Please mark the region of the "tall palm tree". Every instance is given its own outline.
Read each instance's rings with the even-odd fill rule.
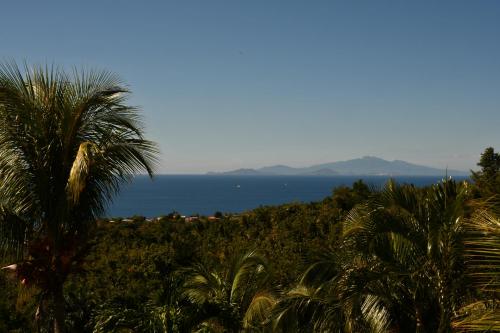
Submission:
[[[270,277],[269,266],[264,258],[258,255],[255,251],[252,251],[236,257],[232,261],[229,268],[220,272],[209,270],[203,265],[197,265],[187,272],[184,294],[193,304],[199,308],[199,318],[200,326],[211,332],[250,332],[264,330],[263,325],[267,323],[268,317],[276,301],[274,296],[266,287]]]
[[[105,71],[79,71],[75,69],[70,74],[58,68],[46,66],[20,67],[14,63],[0,64],[0,246],[2,259],[16,262],[4,268],[15,274],[23,284],[37,286],[42,292],[41,305],[48,304],[54,317],[52,329],[56,332],[64,332],[64,308],[63,285],[69,273],[82,258],[88,237],[96,218],[104,212],[106,206],[118,191],[122,183],[130,180],[133,174],[144,171],[151,176],[157,150],[155,144],[144,138],[139,110],[126,104],[127,90],[117,76]],[[39,312],[46,310],[40,305]]]
[[[386,331],[401,332],[411,331],[422,332],[451,332],[451,320],[470,290],[467,285],[465,276],[463,239],[465,231],[465,221],[469,215],[470,188],[467,183],[456,183],[451,179],[424,189],[419,189],[409,185],[398,185],[391,181],[368,202],[354,208],[343,223],[343,240],[338,254],[330,260],[330,265],[325,264],[312,266],[305,274],[301,285],[303,292],[293,294],[292,310],[299,305],[316,303],[321,311],[309,310],[316,316],[314,324],[326,332]]]

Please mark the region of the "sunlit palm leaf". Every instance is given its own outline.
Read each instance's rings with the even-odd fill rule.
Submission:
[[[458,315],[453,322],[453,326],[457,331],[480,332],[491,332],[500,331],[500,302],[496,301],[480,301],[473,303],[461,308]]]
[[[254,327],[261,327],[264,323],[270,319],[270,314],[276,304],[277,300],[271,293],[267,292],[258,292],[253,298],[249,305],[247,310],[243,318],[243,328],[248,329]]]
[[[262,256],[258,255],[256,251],[251,251],[233,259],[230,270],[227,275],[228,276],[227,280],[231,282],[230,298],[230,302],[241,302],[244,298],[253,297],[248,294],[249,290],[249,286],[259,290],[266,281],[269,276],[269,266],[265,259]]]
[[[467,331],[500,331],[500,303],[496,297],[496,295],[500,289],[500,220],[496,217],[486,211],[480,210],[467,221],[466,228],[466,236],[465,240],[468,274],[475,285],[481,292],[483,300],[475,302],[460,309],[460,311],[453,324],[456,329]]]
[[[469,268],[469,274],[478,287],[482,290],[498,292],[500,289],[500,219],[499,219],[484,211],[477,213],[467,224],[467,236],[465,240],[467,264]]]
[[[388,310],[384,305],[379,296],[370,294],[365,297],[365,298],[361,307],[361,310],[373,333],[384,333],[388,331],[390,324],[390,314]]]

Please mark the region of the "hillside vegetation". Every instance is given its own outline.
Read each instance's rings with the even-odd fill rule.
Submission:
[[[484,170],[473,175],[477,185],[449,180],[424,188],[390,182],[381,190],[370,189],[360,180],[351,187],[340,187],[321,202],[263,207],[237,215],[202,217],[188,221],[174,213],[150,221],[138,216],[121,220],[99,220],[85,260],[66,285],[67,326],[71,332],[271,332],[446,332],[466,330],[490,331],[499,329],[499,268],[500,222],[494,213],[498,210],[498,179],[488,182],[488,188],[480,186],[490,174]],[[4,296],[0,305],[1,330],[15,329],[30,331],[36,290],[23,290],[2,278]]]

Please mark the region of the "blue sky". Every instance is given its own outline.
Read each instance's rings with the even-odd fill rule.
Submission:
[[[481,152],[488,146],[500,147],[500,1],[229,1],[60,1],[23,1],[3,3],[0,13],[0,55],[5,59],[108,69],[121,75],[133,92],[130,103],[143,107],[148,136],[159,143],[163,155],[159,173],[193,173],[277,164],[300,166],[372,155],[388,159],[400,159],[431,166],[464,169],[474,168]]]

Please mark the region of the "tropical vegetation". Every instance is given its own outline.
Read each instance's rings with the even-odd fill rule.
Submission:
[[[259,208],[236,215],[217,213],[216,217],[187,220],[175,212],[151,220],[141,217],[101,219],[106,205],[134,173],[144,171],[151,174],[157,151],[154,144],[144,138],[138,110],[126,104],[127,91],[117,77],[107,72],[75,71],[70,74],[53,67],[20,67],[5,63],[0,69],[0,265],[0,332],[425,332],[500,331],[500,199],[500,158],[493,148],[486,148],[479,161],[480,170],[471,174],[471,181],[445,180],[424,188],[390,181],[381,189],[370,188],[360,180],[349,187],[339,187],[321,202],[289,204]]]

